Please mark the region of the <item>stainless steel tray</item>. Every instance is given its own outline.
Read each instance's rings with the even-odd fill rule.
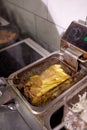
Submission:
[[[41,110],[47,107],[48,106],[50,105],[48,104],[54,104],[53,102],[57,101],[63,97],[67,92],[67,90],[72,88],[72,86],[82,79],[86,74],[85,70],[83,69],[79,69],[81,70],[77,72],[77,73],[72,70],[68,64],[66,64],[58,53],[57,53],[50,55],[50,56],[39,61],[22,69],[11,75],[9,78],[11,78],[14,80],[9,81],[9,85],[16,91],[14,92],[18,92],[21,97],[28,102],[28,103],[32,110],[36,110],[36,109],[40,111],[41,108]],[[23,91],[18,89],[17,86],[21,85],[22,86],[23,84],[24,86],[27,81],[28,79],[29,81],[29,77],[36,74],[40,74],[50,66],[54,64],[61,64],[62,67],[65,71],[67,73],[71,76],[73,82],[70,83],[70,85],[68,85],[67,81],[64,82],[60,85],[63,87],[60,87],[61,92],[57,92],[60,90],[56,89],[55,89],[54,93],[56,93],[56,96],[55,96],[51,98],[50,96],[50,100],[43,105],[35,106],[32,104],[31,104],[30,100],[26,98],[23,92]],[[18,79],[20,80],[16,80],[16,76]],[[57,89],[57,86],[56,87]]]
[[[37,61],[34,63],[25,67],[9,76],[10,77],[8,78],[12,80],[8,80],[8,83],[9,87],[10,87],[15,99],[16,106],[18,110],[25,120],[30,126],[33,130],[35,129],[42,130],[52,130],[51,123],[50,125],[50,120],[53,114],[58,110],[64,105],[64,97],[69,95],[69,94],[74,92],[75,91],[87,81],[87,77],[86,76],[87,72],[85,67],[84,66],[80,66],[80,70],[79,68],[78,72],[74,72],[71,66],[69,66],[63,61],[63,57],[58,53],[54,53],[49,56],[38,61]],[[70,74],[73,79],[72,85],[71,83],[69,87],[69,88],[61,93],[62,94],[58,95],[53,99],[47,102],[46,103],[46,104],[39,106],[34,106],[24,95],[16,86],[22,83],[22,85],[28,80],[29,76],[31,76],[35,74],[39,74],[50,66],[58,63],[58,64],[60,63],[65,71],[69,74]],[[21,80],[16,81],[15,79],[17,77]],[[60,126],[59,125],[58,130],[60,130]]]

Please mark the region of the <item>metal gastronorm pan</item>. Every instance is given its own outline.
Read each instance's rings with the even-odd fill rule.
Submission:
[[[16,72],[9,76],[9,78],[13,79],[14,80],[9,80],[9,84],[13,90],[17,93],[18,93],[18,97],[19,96],[28,103],[31,110],[39,112],[46,110],[49,106],[55,104],[55,102],[56,102],[64,97],[65,94],[66,96],[66,93],[72,89],[73,89],[73,85],[75,84],[83,78],[86,74],[85,70],[83,68],[79,68],[81,69],[77,72],[74,72],[71,67],[67,65],[69,64],[66,64],[58,53],[53,53],[55,54],[52,54],[46,58],[45,58],[26,67],[25,67],[22,69]],[[37,74],[39,75],[40,74],[50,66],[54,64],[61,64],[62,68],[67,72],[65,73],[68,73],[72,78],[73,83],[72,81],[69,86],[66,82],[66,81],[61,85],[63,86],[61,90],[63,91],[57,94],[57,90],[56,88],[56,91],[53,92],[56,93],[56,96],[55,97],[51,99],[51,96],[50,99],[52,100],[50,100],[43,105],[35,106],[32,104],[31,103],[24,95],[23,91],[19,90],[16,86],[23,85],[27,82],[28,79],[29,81],[29,77],[34,75]],[[20,80],[16,80],[16,76],[18,79]]]
[[[71,66],[69,66],[64,62],[63,55],[62,57],[58,51],[58,53],[54,52],[56,53],[53,53],[47,57],[39,60],[35,62],[30,65],[29,65],[14,73],[9,76],[9,79],[12,79],[10,80],[8,80],[8,85],[11,89],[11,93],[12,92],[15,99],[15,104],[18,110],[25,120],[30,127],[34,130],[36,129],[41,130],[52,130],[50,122],[50,120],[52,116],[56,111],[60,109],[60,107],[64,105],[64,97],[70,95],[68,94],[72,93],[86,82],[87,80],[86,74],[87,74],[86,68],[83,66],[79,66],[79,68],[78,72],[74,72]],[[49,101],[45,104],[40,106],[36,106],[32,105],[29,101],[24,95],[16,86],[17,86],[22,83],[23,85],[28,80],[30,76],[37,74],[39,74],[49,67],[50,66],[54,64],[61,64],[61,65],[66,72],[72,76],[73,81],[70,85],[66,90],[62,91],[62,93],[58,95],[53,99]],[[18,77],[19,79],[18,81],[14,78]],[[59,126],[58,125],[58,130],[59,130]],[[62,85],[64,85],[63,83]]]

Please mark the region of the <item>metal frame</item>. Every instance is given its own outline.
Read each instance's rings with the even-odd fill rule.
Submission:
[[[7,47],[1,49],[0,52],[1,52],[8,49],[18,45],[19,44],[23,43],[24,42],[26,44],[38,53],[42,56],[45,57],[49,55],[51,53],[49,52],[43,48],[31,39],[29,38],[25,38],[27,39],[22,40],[11,45]]]

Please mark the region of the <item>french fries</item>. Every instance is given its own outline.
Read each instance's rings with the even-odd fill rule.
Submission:
[[[24,88],[24,94],[32,100],[30,101],[34,104],[38,104],[42,102],[45,102],[48,98],[50,96],[47,96],[53,93],[57,86],[57,90],[58,89],[60,89],[60,87],[58,88],[58,85],[61,86],[60,84],[62,84],[62,83],[70,78],[70,74],[69,76],[61,67],[61,65],[57,64],[55,64],[51,66],[43,72],[42,71],[41,75],[35,75],[31,77],[30,78],[30,79],[26,84]],[[47,95],[45,94],[50,93]]]

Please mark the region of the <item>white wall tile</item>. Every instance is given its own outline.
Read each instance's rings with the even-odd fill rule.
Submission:
[[[67,28],[71,22],[71,21],[75,20],[78,21],[80,19],[85,20],[85,18],[87,15],[87,0],[72,0],[74,1],[70,0],[65,0],[67,1],[63,0],[53,0],[55,1],[51,0],[48,0],[48,9],[50,13],[50,15],[48,17],[49,20],[57,24],[58,25],[63,26],[61,27]]]
[[[27,32],[33,35],[34,37],[36,35],[35,26],[35,20],[34,15],[22,9],[17,7],[16,10],[16,15],[15,16],[16,20],[22,31],[23,32]]]
[[[51,51],[54,51],[59,49],[60,45],[60,41],[59,28],[55,25],[54,24],[47,21],[38,17],[36,18],[37,30],[37,38],[41,40],[42,41],[43,41],[42,45],[43,43],[42,47],[43,46]]]
[[[17,0],[7,0],[10,2],[16,4]]]
[[[15,3],[17,5],[21,7],[25,6],[23,4],[23,0],[16,0]]]
[[[5,1],[4,4],[4,8],[7,15],[8,13],[8,18],[9,18],[11,22],[16,12],[16,6],[12,4],[8,3],[10,2]],[[14,12],[14,10],[15,10],[15,11]]]
[[[47,1],[49,0],[42,0],[44,1],[40,0],[23,0],[24,2],[24,8],[30,11],[31,12],[32,12],[37,15],[44,18],[47,18]]]
[[[1,0],[0,2],[8,2],[10,0]]]
[[[17,23],[22,32],[26,32],[33,36],[33,37],[36,36],[35,23],[35,18],[33,14],[28,12],[23,9],[18,7],[15,5],[8,2],[5,2],[4,4],[6,11],[9,15],[8,15],[11,22],[16,23]]]
[[[18,6],[23,7],[23,0],[7,0],[10,2],[17,5]]]

